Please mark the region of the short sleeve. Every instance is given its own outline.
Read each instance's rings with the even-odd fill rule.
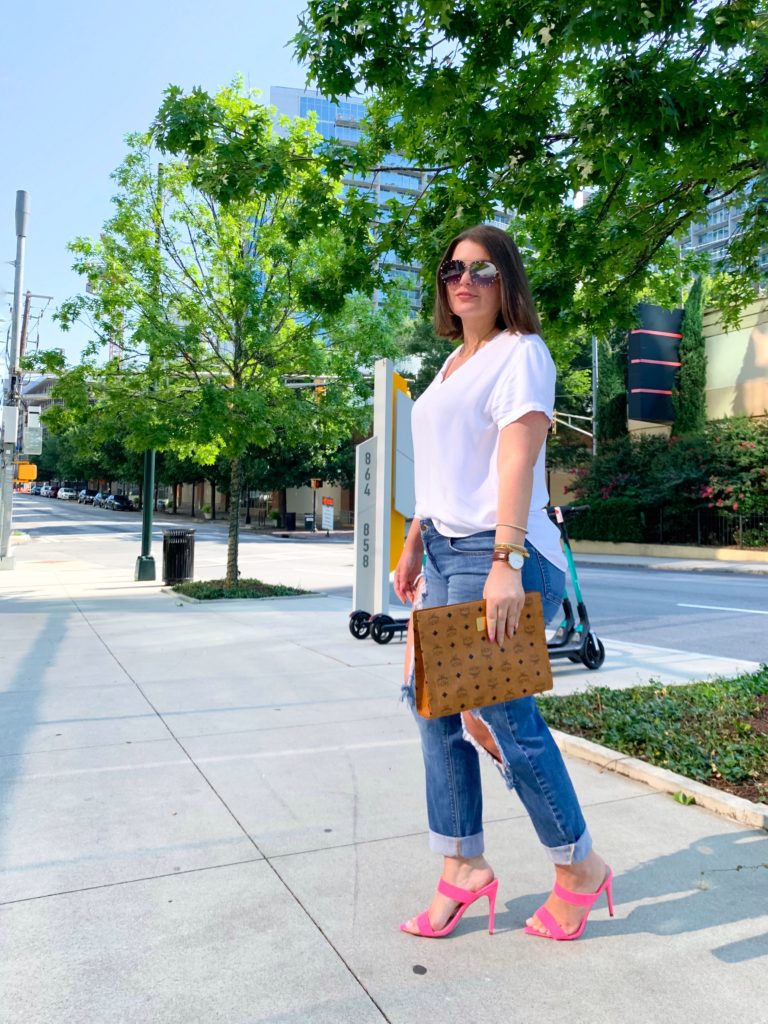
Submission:
[[[551,356],[544,342],[537,337],[522,337],[513,350],[491,393],[489,404],[490,413],[499,430],[532,411],[542,411],[552,420],[554,408],[556,370]]]

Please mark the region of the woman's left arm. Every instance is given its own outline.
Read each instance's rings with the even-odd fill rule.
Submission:
[[[499,438],[498,453],[498,496],[496,542],[523,545],[530,506],[533,482],[533,469],[549,428],[549,418],[544,412],[532,411],[502,428]],[[522,573],[503,562],[493,561],[484,589],[489,640],[497,639],[502,645],[505,638],[513,636],[517,628],[525,597],[522,585]]]

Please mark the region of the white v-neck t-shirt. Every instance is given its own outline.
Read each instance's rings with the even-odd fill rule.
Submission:
[[[458,537],[497,528],[498,476],[497,461],[500,430],[532,411],[540,411],[553,418],[556,368],[544,341],[537,335],[520,335],[504,331],[495,337],[444,380],[444,373],[456,353],[451,354],[429,387],[415,402],[412,412],[412,426],[416,499],[415,516],[420,519],[431,519],[436,529],[445,536]],[[533,470],[533,484],[528,524],[528,540],[542,555],[559,568],[566,569],[559,531],[546,514],[548,499],[545,471],[545,448],[543,444]]]

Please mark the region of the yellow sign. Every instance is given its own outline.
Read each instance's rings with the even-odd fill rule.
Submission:
[[[15,465],[14,473],[15,479],[21,482],[29,482],[37,479],[37,472],[38,468],[35,464],[27,462],[20,462]]]
[[[405,537],[405,517],[394,508],[394,482],[395,460],[393,453],[392,467],[393,478],[392,493],[392,504],[390,518],[390,546],[389,550],[390,558],[389,572],[394,571],[404,547]],[[392,404],[392,430],[394,435],[394,425],[396,421],[395,406],[397,393],[401,392],[410,395],[407,380],[395,371],[393,377]],[[393,437],[393,452],[394,454],[394,436]]]

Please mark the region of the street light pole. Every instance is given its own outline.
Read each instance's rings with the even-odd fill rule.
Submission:
[[[143,494],[142,515],[142,542],[141,553],[136,562],[135,581],[154,581],[156,577],[155,562],[151,552],[153,517],[154,477],[155,469],[155,450],[146,450],[144,454],[142,496]]]
[[[154,581],[156,577],[155,561],[151,553],[155,480],[155,462],[156,454],[154,450],[145,450],[144,455],[142,492],[143,496],[142,513],[142,540],[141,555],[137,558],[134,581]],[[158,264],[157,297],[160,297],[161,224],[162,212],[162,164],[159,164],[157,174],[157,208],[156,239]]]
[[[20,396],[20,379],[19,360],[20,352],[22,295],[26,241],[30,202],[29,193],[20,189],[16,194],[16,206],[15,210],[17,245],[16,251],[11,344],[9,358],[9,381],[2,412],[2,472],[0,476],[0,569],[13,569],[15,560],[9,554],[12,519],[14,464],[18,432],[18,415]]]

